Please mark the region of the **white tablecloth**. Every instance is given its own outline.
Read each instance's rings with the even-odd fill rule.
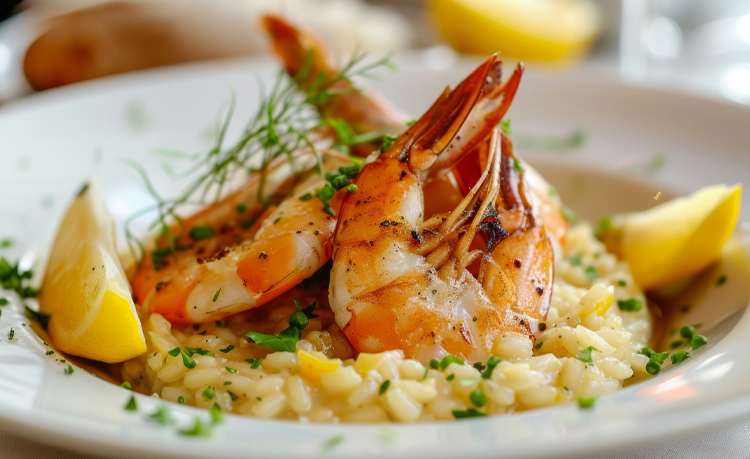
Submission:
[[[704,433],[643,448],[636,448],[623,453],[607,457],[606,459],[750,459],[750,421],[745,421],[741,423],[711,430]],[[55,447],[45,445],[0,431],[0,459],[103,459],[109,457],[79,453]]]

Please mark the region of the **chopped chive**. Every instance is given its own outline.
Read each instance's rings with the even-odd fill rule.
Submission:
[[[235,369],[230,367],[225,367],[226,371],[230,372],[229,373],[235,374],[239,371]]]
[[[649,374],[653,375],[657,373],[661,370],[661,364],[656,361],[655,361],[651,359],[650,358],[646,365],[646,370]]]
[[[450,374],[452,375],[447,376],[446,379],[448,381],[453,381],[455,378],[455,374]]]
[[[683,350],[684,351],[678,351],[671,355],[671,359],[672,365],[674,365],[681,362],[690,357],[689,353]]]
[[[213,237],[214,233],[212,228],[208,226],[196,225],[189,230],[188,235],[190,238],[196,241],[198,240],[209,239]]]
[[[495,356],[491,356],[487,362],[487,368],[482,374],[482,379],[490,379],[495,368],[498,364],[504,360],[504,359]]]
[[[174,357],[176,357],[181,352],[179,347],[177,347],[173,349],[169,351],[168,350],[168,354]]]
[[[226,322],[223,320],[217,320],[215,323],[217,327],[221,328],[225,328],[226,326]]]
[[[576,256],[571,256],[568,260],[571,265],[576,266],[580,266],[582,265],[581,256],[579,255],[574,255]]]
[[[232,383],[232,381],[225,381],[223,384],[224,386],[231,385]]]
[[[451,355],[447,355],[440,361],[439,366],[441,370],[445,370],[451,363],[455,363],[459,365],[463,365],[465,362],[462,358],[455,356]]]
[[[195,418],[194,426],[190,429],[185,430],[181,430],[178,432],[182,435],[188,436],[203,437],[211,435],[211,431],[207,427],[203,425],[199,418]]]
[[[430,360],[429,365],[430,367],[434,369],[438,369],[439,367],[439,361],[436,359],[434,358]]]
[[[218,403],[216,402],[215,401],[210,410],[210,414],[212,419],[212,424],[216,424],[220,423],[223,419],[221,409]]]
[[[137,404],[134,396],[131,396],[124,408],[127,411],[137,411]]]
[[[390,381],[391,380],[387,379],[380,385],[379,391],[379,395],[383,395],[388,389],[390,385]]]
[[[584,270],[585,275],[590,279],[593,280],[598,278],[599,277],[599,273],[596,267],[592,266],[587,266]]]
[[[691,339],[690,344],[693,350],[695,350],[707,344],[707,339],[706,337],[702,335],[694,334]]]
[[[124,381],[121,385],[121,387],[127,390],[131,390],[132,388],[130,382],[126,381]]]
[[[157,409],[157,411],[152,414],[148,416],[148,418],[163,425],[168,425],[174,422],[168,405],[160,405]]]
[[[0,298],[0,306],[4,306],[9,304],[9,302],[7,298]]]
[[[235,346],[230,344],[226,348],[222,349],[220,349],[220,352],[225,353],[227,353],[235,349]]]
[[[424,372],[422,379],[423,380],[425,380],[426,379],[428,375],[429,367],[425,367]]]
[[[14,339],[15,331],[13,327],[11,327],[10,330],[7,335],[9,340],[13,340]]]
[[[179,404],[183,404],[185,403],[185,399],[184,396],[180,395],[177,400],[177,401]]]
[[[469,396],[471,403],[478,407],[481,407],[485,405],[487,401],[485,394],[481,390],[475,389]]]
[[[452,413],[455,419],[460,419],[478,417],[483,417],[487,416],[486,414],[478,411],[474,409],[463,410],[465,411],[457,410],[453,410]]]
[[[274,224],[278,223],[281,219],[281,217],[276,217],[278,218],[274,219],[273,224]]]
[[[202,395],[206,401],[214,398],[216,394],[215,393],[213,389],[209,386],[207,386],[205,390],[202,393]]]
[[[727,280],[727,276],[725,275],[721,275],[717,280],[716,284],[719,286],[723,285]]]
[[[625,287],[627,286],[627,282],[624,280],[618,280],[617,284],[621,287]]]
[[[484,371],[486,367],[485,365],[480,362],[475,362],[472,366],[480,372]]]
[[[183,360],[183,363],[186,368],[191,369],[196,367],[196,363],[192,356],[188,354],[187,350],[182,349],[181,352]]]
[[[534,346],[536,350],[539,350],[542,346],[544,341],[540,341]]]
[[[240,220],[240,225],[243,229],[247,229],[251,227],[255,221],[256,220],[242,220],[241,222]]]
[[[578,401],[579,407],[585,409],[592,408],[597,398],[593,397],[591,398],[579,398]]]
[[[232,401],[235,401],[239,399],[239,396],[238,396],[232,392],[231,391],[227,391],[228,395],[229,394]]]
[[[69,363],[67,367],[64,371],[64,374],[69,375],[70,375],[74,373],[74,370],[70,364]]]
[[[212,301],[213,302],[215,303],[217,300],[219,296],[222,289],[220,287],[215,294]]]
[[[358,189],[357,185],[353,184],[349,184],[347,188],[349,192],[349,193],[353,194],[357,193]]]
[[[647,347],[643,347],[638,353],[644,355],[648,357],[650,357],[656,352],[651,349],[652,348],[645,346]]]
[[[45,353],[45,354],[49,356],[50,355],[54,354],[56,352],[52,350],[50,350]]]
[[[247,210],[247,205],[243,202],[241,202],[237,204],[236,208],[237,212],[241,214],[246,212]]]
[[[585,363],[593,363],[592,352],[601,352],[592,346],[589,347],[580,351],[576,354],[575,358]]]
[[[623,311],[634,312],[642,310],[642,300],[635,298],[631,298],[626,300],[618,300],[617,304],[619,309]]]
[[[687,325],[689,326],[683,326],[680,330],[680,334],[683,338],[690,339],[691,339],[695,332],[695,327],[691,325]]]
[[[304,194],[299,197],[299,200],[303,201],[307,201],[311,200],[313,196],[312,194],[308,192],[309,193]]]
[[[683,345],[684,341],[680,340],[678,340],[671,343],[670,346],[671,349],[675,349],[680,347]]]

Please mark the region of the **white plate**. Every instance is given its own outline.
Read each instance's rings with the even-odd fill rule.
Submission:
[[[318,456],[415,458],[552,457],[602,453],[684,434],[750,414],[750,358],[750,317],[742,317],[750,298],[748,260],[740,238],[720,263],[700,280],[710,286],[682,320],[702,321],[711,342],[683,364],[599,400],[591,411],[569,405],[486,419],[413,425],[306,425],[231,416],[208,438],[189,438],[178,435],[175,427],[163,427],[122,409],[131,393],[78,370],[69,376],[28,328],[17,301],[4,307],[0,322],[0,427],[39,440],[98,453],[132,455],[145,452],[168,457],[210,457],[301,458]],[[84,180],[91,175],[99,177],[113,215],[120,221],[143,205],[145,197],[138,176],[118,159],[128,157],[158,167],[151,152],[158,146],[197,152],[206,148],[205,132],[234,87],[240,103],[228,138],[236,136],[258,100],[253,71],[267,79],[276,69],[266,60],[244,60],[155,71],[112,78],[43,93],[0,109],[0,238],[11,235],[17,242],[17,248],[0,252],[5,257],[21,257],[25,267],[44,250],[67,203]],[[740,183],[750,170],[749,142],[750,111],[735,105],[656,90],[640,89],[579,75],[555,76],[528,72],[510,114],[520,153],[551,179],[569,205],[589,217],[647,207],[658,194],[686,193],[713,182]],[[458,82],[474,64],[458,63],[448,70],[432,69],[421,54],[402,55],[401,70],[377,85],[407,111],[419,115],[446,84]],[[171,406],[181,428],[208,413],[189,407]],[[585,142],[575,149],[558,140],[579,129],[585,130]],[[155,411],[159,400],[137,396],[141,413]],[[721,272],[730,280],[719,289],[712,280]],[[175,186],[157,174],[157,182],[166,191]],[[18,338],[9,343],[6,335],[12,325]]]

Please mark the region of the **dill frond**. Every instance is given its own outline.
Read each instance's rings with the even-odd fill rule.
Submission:
[[[331,146],[349,154],[349,145],[374,141],[384,136],[386,132],[373,132],[356,135],[351,127],[343,120],[324,118],[321,109],[338,95],[358,91],[353,82],[355,78],[373,78],[375,69],[394,68],[390,55],[369,63],[364,62],[366,53],[356,51],[336,75],[328,76],[324,74],[312,75],[312,56],[308,57],[304,65],[295,77],[289,77],[283,70],[278,73],[270,89],[266,89],[261,79],[255,76],[262,99],[258,110],[246,125],[238,141],[225,148],[225,137],[236,106],[236,94],[232,91],[229,106],[223,121],[218,124],[215,144],[210,150],[201,154],[190,154],[166,150],[159,151],[162,156],[192,161],[191,165],[180,173],[164,163],[165,172],[174,179],[193,178],[177,198],[165,198],[160,195],[142,166],[130,160],[124,161],[135,169],[155,203],[131,216],[125,223],[125,233],[129,249],[140,266],[147,249],[130,228],[134,221],[154,212],[158,215],[149,228],[157,237],[157,249],[152,252],[152,261],[157,271],[166,261],[166,256],[177,254],[177,242],[184,233],[180,212],[186,205],[205,204],[219,199],[228,180],[238,172],[261,173],[257,200],[268,204],[273,197],[264,195],[268,165],[277,158],[285,155],[293,166],[295,152],[305,148],[313,152],[317,160],[317,172],[322,173],[322,156],[309,136],[312,131],[321,127],[331,127],[338,137]]]

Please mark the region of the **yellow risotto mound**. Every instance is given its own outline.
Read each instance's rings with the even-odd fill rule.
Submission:
[[[536,345],[526,337],[513,334],[501,335],[494,344],[493,354],[498,357],[475,366],[450,357],[426,367],[416,360],[406,359],[400,351],[359,355],[357,359],[328,308],[325,289],[320,286],[297,287],[264,308],[231,316],[224,321],[177,329],[157,313],[144,318],[144,330],[149,353],[122,364],[122,375],[135,389],[170,401],[210,408],[217,402],[223,412],[250,416],[316,422],[423,422],[468,416],[497,415],[603,396],[648,376],[645,366],[649,358],[637,353],[651,337],[652,321],[642,292],[633,282],[628,265],[607,252],[588,225],[581,224],[571,229],[562,253],[557,254],[554,288],[548,319],[537,336]],[[296,297],[303,305],[318,300],[317,318],[311,319],[295,352],[275,352],[251,342],[244,335],[250,331],[276,334],[288,326]],[[193,347],[194,368],[186,367],[182,355],[170,355],[171,349]]]

